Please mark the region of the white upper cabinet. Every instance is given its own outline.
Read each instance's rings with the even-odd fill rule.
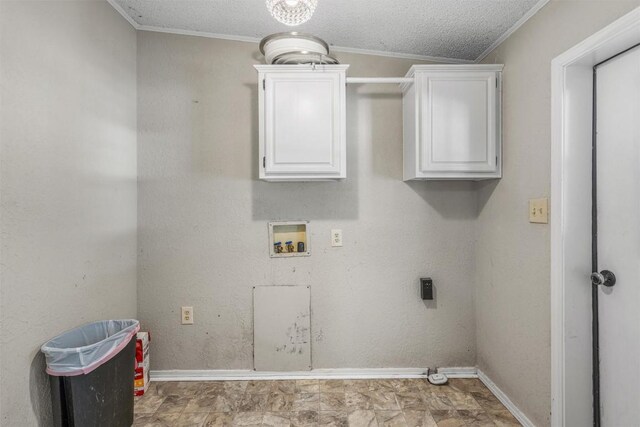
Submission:
[[[425,179],[460,179],[477,180],[501,177],[501,75],[502,65],[416,65],[411,68],[406,77],[414,77],[414,83],[404,86],[403,102],[404,140],[404,180]]]
[[[271,181],[308,181],[346,178],[346,133],[345,118],[346,103],[345,76],[348,65],[329,65],[315,67],[299,65],[256,65],[259,75],[259,172],[260,179]]]

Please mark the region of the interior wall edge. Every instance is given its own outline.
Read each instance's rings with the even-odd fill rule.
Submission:
[[[43,343],[69,329],[95,321],[107,319],[128,319],[136,317],[136,190],[136,31],[105,1],[1,1],[0,6],[0,72],[1,76],[0,115],[0,234],[1,238],[0,263],[0,301],[0,424],[10,426],[47,426],[53,424],[49,378],[45,371],[45,358],[40,349]]]
[[[477,376],[482,382],[498,399],[524,427],[535,427],[535,425],[503,391],[481,370],[477,368]]]
[[[512,26],[508,29],[494,42],[472,62],[478,63],[482,62],[490,53],[496,49],[514,33],[545,6],[552,0],[540,0],[535,5]]]

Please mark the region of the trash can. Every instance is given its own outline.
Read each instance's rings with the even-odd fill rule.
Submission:
[[[90,427],[94,426],[129,427],[133,424],[134,382],[136,334],[140,328],[138,320],[108,320],[91,323],[66,332],[50,340],[41,347],[41,351],[45,354],[47,366],[46,370],[50,377],[54,425],[62,427]]]

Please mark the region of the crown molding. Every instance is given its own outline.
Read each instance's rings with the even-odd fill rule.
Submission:
[[[537,4],[531,9],[474,60],[443,57],[377,50],[356,48],[330,45],[333,52],[348,53],[414,60],[448,64],[469,64],[481,62],[485,57],[502,43],[525,23],[551,0],[539,0]],[[155,26],[143,25],[138,24],[115,0],[107,0],[107,2],[131,24],[133,28],[139,31],[145,31],[201,37],[243,42],[252,43],[259,43],[261,39],[256,37],[231,35],[199,31],[187,30]]]
[[[406,59],[452,64],[464,64],[473,63],[473,60],[469,60],[421,55],[384,51],[336,46],[330,44],[330,48],[332,52],[359,54]],[[133,27],[140,31],[159,32],[164,33],[202,37],[252,43],[259,43],[262,39],[254,37],[230,35],[205,32],[143,25],[137,25]],[[115,0],[107,0],[111,2]]]
[[[139,26],[131,16],[127,14],[125,10],[114,0],[105,0],[128,22],[134,29],[138,30]]]
[[[138,24],[115,0],[107,0],[107,2],[129,22],[133,28],[139,31],[144,31],[183,35],[218,39],[251,43],[259,43],[261,38],[245,36],[240,36],[198,31],[171,28]],[[335,52],[359,54],[377,56],[424,61],[452,64],[464,64],[473,63],[474,61],[470,60],[404,53],[366,49],[337,46],[332,45],[331,50]]]
[[[507,30],[484,51],[478,56],[474,62],[479,63],[494,50],[522,26],[551,0],[540,0],[512,26]]]
[[[255,37],[231,35],[188,30],[161,27],[144,25],[138,25],[137,30],[142,31],[166,33],[171,34],[191,36],[208,38],[250,43],[259,43],[261,39]]]

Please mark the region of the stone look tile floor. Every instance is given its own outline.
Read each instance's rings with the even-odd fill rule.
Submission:
[[[500,426],[521,426],[518,422],[490,391],[478,379],[451,379],[447,385],[435,386],[422,379],[384,379],[378,380],[214,381],[210,382],[152,382],[145,396],[136,398],[134,426],[169,426],[173,427],[232,426],[405,426],[415,427]]]

